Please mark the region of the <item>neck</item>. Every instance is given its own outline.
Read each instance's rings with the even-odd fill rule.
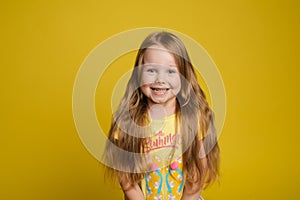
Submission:
[[[165,117],[168,116],[172,115],[176,113],[176,102],[174,102],[174,103],[166,105],[162,104],[149,103],[148,105],[149,105],[148,113],[152,119],[160,119]]]

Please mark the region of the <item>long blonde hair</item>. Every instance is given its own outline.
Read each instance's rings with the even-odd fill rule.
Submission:
[[[143,145],[145,141],[146,134],[144,128],[148,123],[147,111],[148,107],[147,99],[140,89],[141,71],[139,66],[143,64],[143,57],[146,50],[151,46],[156,45],[168,50],[173,54],[181,76],[181,90],[177,95],[176,116],[180,129],[183,153],[183,168],[185,179],[188,183],[192,183],[201,179],[205,179],[206,186],[218,177],[219,165],[219,149],[216,132],[213,121],[213,114],[208,104],[204,93],[198,83],[195,72],[186,49],[181,40],[176,36],[168,32],[156,32],[149,35],[142,43],[137,54],[134,69],[127,85],[126,91],[116,112],[114,115],[108,137],[109,141],[106,145],[106,151],[104,157],[109,165],[114,167],[108,167],[112,174],[117,174],[119,179],[128,181],[132,183],[140,183],[144,176],[147,168],[144,155]],[[200,148],[205,150],[206,163],[201,162],[200,157]],[[116,154],[114,145],[128,153],[120,153]]]

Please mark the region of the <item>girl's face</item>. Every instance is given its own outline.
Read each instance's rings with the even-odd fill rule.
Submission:
[[[174,56],[165,49],[161,47],[157,46],[151,46],[145,51],[143,59],[144,64],[142,69],[141,82],[141,89],[144,95],[148,98],[148,102],[150,106],[154,104],[159,104],[163,106],[176,106],[176,96],[179,92],[181,87],[180,75]]]

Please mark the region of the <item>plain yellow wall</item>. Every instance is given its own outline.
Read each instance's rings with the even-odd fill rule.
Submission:
[[[117,186],[103,180],[103,169],[101,164],[89,154],[82,144],[76,131],[72,115],[72,90],[77,71],[84,59],[95,46],[114,34],[130,29],[149,26],[163,27],[176,30],[192,37],[206,49],[217,65],[223,78],[227,95],[227,114],[225,124],[220,138],[221,154],[221,175],[220,184],[215,184],[202,193],[206,200],[229,200],[300,199],[300,168],[298,160],[300,151],[298,145],[300,138],[299,132],[296,127],[299,123],[299,25],[300,11],[299,2],[290,0],[258,1],[160,1],[36,1],[30,1],[11,1],[1,2],[0,10],[1,32],[0,86],[1,96],[0,126],[1,130],[0,199],[16,200],[81,199],[87,200],[106,199],[120,199],[122,195]],[[108,129],[110,119],[104,119],[100,123]],[[97,102],[105,104],[107,100],[100,98],[101,94],[97,93]]]

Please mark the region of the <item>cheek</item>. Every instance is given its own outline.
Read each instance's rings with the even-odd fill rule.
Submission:
[[[174,88],[180,88],[181,86],[181,81],[179,76],[177,77],[172,78],[172,84]]]
[[[141,78],[141,86],[148,84],[150,84],[154,82],[154,78],[151,76],[143,74]]]
[[[181,81],[179,76],[177,77],[170,77],[169,82],[170,85],[172,89],[172,93],[175,95],[176,95],[180,92],[181,88]]]
[[[143,84],[140,88],[142,93],[147,97],[149,97],[150,89],[151,88],[145,85],[143,87]]]

